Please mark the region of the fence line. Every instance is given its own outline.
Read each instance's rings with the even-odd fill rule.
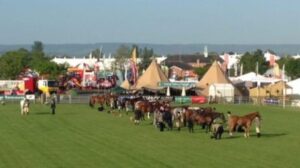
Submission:
[[[206,97],[207,101],[207,103],[212,104],[248,104],[267,105],[271,105],[282,106],[283,104],[283,98],[281,97],[274,98],[256,97],[249,97],[237,96],[235,97],[217,97],[213,100],[210,100],[210,97]],[[90,95],[57,95],[56,98],[58,104],[88,104],[89,102]],[[23,97],[25,96],[6,96],[0,95],[0,102],[3,103],[19,103],[21,99],[25,98]],[[300,99],[298,98],[286,98],[286,104],[287,108],[289,106],[300,107]],[[40,97],[35,97],[35,99],[30,101],[36,103],[45,103],[49,102],[50,98],[51,97],[47,97],[39,96]],[[175,100],[176,98],[176,97],[169,97],[161,96],[163,97],[155,96],[143,96],[151,100],[156,100],[160,98],[162,98],[170,100]],[[178,99],[181,96],[177,96]],[[179,103],[180,105],[180,102],[176,102]]]

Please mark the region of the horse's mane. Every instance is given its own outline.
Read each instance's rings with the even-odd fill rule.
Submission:
[[[260,116],[259,113],[260,112],[255,111],[257,112],[254,112],[244,115],[244,117],[249,117],[256,116]]]

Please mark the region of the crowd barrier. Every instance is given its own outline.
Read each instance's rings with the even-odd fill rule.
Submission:
[[[274,98],[254,97],[256,98],[238,96],[234,97],[218,97],[212,100],[210,97],[200,96],[143,96],[143,98],[151,101],[160,100],[171,101],[177,104],[204,104],[208,103],[211,104],[215,103],[220,104],[249,104],[266,105],[279,106],[283,106],[283,98]],[[57,95],[56,98],[58,104],[89,104],[89,99],[91,95]],[[0,95],[0,101],[3,102],[12,103],[21,102],[19,101],[25,97],[23,96],[8,96]],[[27,97],[33,102],[36,103],[46,103],[50,101],[50,97],[42,96],[37,96],[31,95]],[[285,100],[285,106],[300,107],[300,98],[290,98]]]

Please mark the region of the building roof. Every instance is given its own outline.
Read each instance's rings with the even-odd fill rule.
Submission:
[[[213,61],[211,60],[223,61],[218,55],[208,55],[208,57],[204,57],[204,55],[202,54],[177,54],[175,55],[168,55],[167,59],[165,61],[166,64],[170,64],[174,62],[178,62],[193,63],[197,62],[197,60],[198,60],[203,63],[210,63]]]
[[[170,62],[166,63],[166,66],[170,67],[170,68],[174,66],[175,66],[182,69],[183,70],[190,70],[194,68],[190,65],[184,62],[180,61],[176,62]]]

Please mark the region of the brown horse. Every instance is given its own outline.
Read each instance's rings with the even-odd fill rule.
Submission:
[[[116,109],[117,107],[118,95],[116,94],[109,94],[107,95],[106,96],[106,103],[108,103],[111,109]]]
[[[209,132],[213,121],[214,119],[219,118],[223,120],[225,123],[225,117],[223,113],[215,112],[213,108],[209,107],[205,108],[201,108],[198,110],[187,109],[187,110],[184,116],[186,121],[190,122],[189,123],[189,125],[194,125],[194,123],[202,126],[203,129],[206,128],[206,132]]]
[[[134,108],[136,110],[140,110],[142,112],[143,116],[146,114],[147,114],[147,118],[150,119],[150,113],[152,113],[157,110],[162,106],[163,106],[167,105],[165,103],[161,103],[158,101],[151,102],[147,100],[140,100],[136,102],[135,101]]]
[[[259,121],[261,120],[261,116],[260,116],[259,112],[254,112],[247,114],[243,116],[231,115],[230,111],[229,113],[228,111],[228,127],[230,136],[232,136],[232,132],[238,127],[242,127],[243,128],[245,132],[244,135],[245,137],[249,137],[250,135],[250,130],[252,123],[253,120],[256,119],[256,126],[257,126],[256,130],[258,134],[258,136],[260,136],[259,129]]]
[[[195,116],[195,121],[198,125],[202,125],[203,130],[205,128],[206,128],[206,132],[208,132],[212,129],[210,129],[214,119],[219,118],[223,120],[224,123],[225,121],[225,117],[223,113],[215,112],[204,112],[206,111],[198,113]]]
[[[124,97],[122,101],[124,102],[126,108],[126,112],[128,107],[129,108],[130,105],[133,109],[134,112],[135,108],[135,103],[139,101],[143,101],[144,100],[142,96],[133,96],[133,94],[131,98],[131,96],[127,97]]]
[[[106,95],[92,95],[90,98],[89,102],[89,106],[92,107],[94,107],[95,104],[100,104],[100,106],[103,106],[107,101]]]

